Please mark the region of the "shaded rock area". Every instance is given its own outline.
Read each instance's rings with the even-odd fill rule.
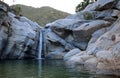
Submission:
[[[46,46],[43,46],[47,48],[43,50],[47,53],[46,54],[45,57],[51,59],[63,59],[67,62],[66,63],[73,67],[79,66],[85,67],[83,68],[99,74],[110,74],[119,75],[120,71],[120,62],[119,57],[120,59],[120,53],[119,49],[120,47],[119,43],[120,37],[119,39],[120,17],[120,1],[118,0],[98,0],[94,3],[90,4],[83,10],[67,17],[64,19],[60,19],[46,25],[45,31],[49,29],[50,31],[46,33],[45,38],[46,41],[43,42],[47,44]],[[47,49],[48,51],[45,50]]]
[[[25,17],[24,16],[18,17],[16,19],[16,15],[12,13],[12,12],[9,6],[6,4],[0,1],[0,59],[17,59],[32,58],[36,58],[37,56],[38,45],[39,33],[39,28],[40,28],[38,24],[34,22],[33,22]]]

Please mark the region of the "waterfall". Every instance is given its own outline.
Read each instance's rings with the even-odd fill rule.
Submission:
[[[43,34],[43,47],[44,57],[48,54],[47,43],[47,33],[51,32],[51,30],[48,26],[48,28],[45,28],[43,32],[44,36]]]
[[[42,29],[40,29],[40,33],[39,44],[39,48],[38,52],[39,50],[38,55],[38,59],[43,59],[41,58],[42,52],[42,41],[43,37],[42,39],[43,36]]]

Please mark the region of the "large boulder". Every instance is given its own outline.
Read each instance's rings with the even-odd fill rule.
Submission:
[[[97,40],[97,39],[103,35],[105,33],[110,30],[113,26],[109,26],[111,27],[106,27],[96,31],[93,33],[91,38],[89,42],[86,50],[88,54],[93,54],[97,52],[99,49],[95,47],[97,46],[94,44]],[[94,49],[95,50],[94,53],[91,51]],[[94,47],[95,48],[93,48],[93,47]]]
[[[8,20],[10,21],[12,21],[7,24],[7,21],[5,21],[5,24],[4,23],[4,21],[2,25],[1,24],[2,28],[0,31],[2,35],[0,35],[0,45],[1,43],[0,51],[1,49],[0,54],[1,54],[0,57],[2,59],[16,59],[31,58],[36,58],[37,55],[36,54],[38,43],[37,45],[38,41],[39,36],[38,38],[39,31],[38,33],[39,30],[37,29],[40,28],[36,25],[35,24],[35,23],[31,21],[31,22],[32,23],[28,22],[28,19],[24,17],[20,17],[19,19],[16,19],[14,14],[9,12],[7,17],[11,18]],[[25,18],[25,20],[23,21],[19,21],[22,19]],[[5,25],[8,25],[9,23],[9,26],[5,27],[7,26],[3,26]],[[33,23],[34,25],[34,26],[30,24]]]
[[[46,26],[49,26],[52,30],[54,32],[61,37],[64,38],[70,34],[71,30],[72,30],[77,27],[78,27],[82,24],[86,22],[89,22],[87,21],[82,20],[84,21],[80,20],[74,19],[58,19],[60,20],[56,20],[55,22],[47,24]]]
[[[118,75],[119,72],[120,72],[120,61],[119,61],[119,58],[120,58],[120,53],[119,52],[116,52],[116,50],[113,53],[112,51],[101,51],[97,53],[96,56],[98,58],[97,73],[99,73],[99,74],[113,74],[113,73],[115,74]],[[115,53],[114,53],[115,52]],[[114,71],[113,71],[114,70]]]
[[[100,20],[96,20],[88,23],[85,23],[78,27],[74,29],[73,28],[73,33],[74,41],[80,44],[75,46],[77,46],[81,49],[85,50],[87,46],[87,44],[90,39],[92,35],[95,31],[100,29],[104,27],[110,26],[111,23],[106,21]]]
[[[53,32],[48,32],[47,35],[47,40],[50,41],[51,45],[52,45],[52,44],[57,46],[57,45],[65,48],[63,49],[65,50],[70,50],[76,47],[74,47],[74,46],[69,43],[68,43],[63,39]]]
[[[112,9],[118,1],[119,0],[96,0],[98,1],[88,5],[83,11],[99,11],[103,10]]]
[[[115,44],[118,43],[120,39],[119,36],[119,27],[120,19],[118,19],[112,26],[114,27],[109,31],[104,34],[99,38],[98,39],[95,43],[97,49],[98,48],[100,50],[108,50],[112,48],[111,46],[117,45]],[[91,51],[94,52],[94,51],[95,50]],[[104,45],[104,43],[105,43],[105,44]]]
[[[99,38],[98,39],[94,44],[96,46],[91,47],[91,50],[90,51],[97,57],[98,61],[97,69],[97,73],[106,74],[113,74],[113,73],[118,75],[118,74],[120,70],[120,61],[119,63],[120,54],[119,49],[120,51],[119,46],[120,48],[120,42],[119,44],[120,39],[119,34],[120,36],[119,32],[120,34],[119,30],[120,28],[119,23],[120,25],[120,18],[111,26],[113,26],[111,30],[110,30],[104,34]]]

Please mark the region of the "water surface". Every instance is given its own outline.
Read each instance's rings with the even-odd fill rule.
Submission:
[[[0,78],[118,78],[120,77],[113,76],[97,75],[93,73],[89,73],[88,71],[78,71],[72,68],[68,68],[67,65],[65,65],[64,61],[60,60],[49,60],[45,61],[37,60],[7,60],[3,61],[0,61]]]

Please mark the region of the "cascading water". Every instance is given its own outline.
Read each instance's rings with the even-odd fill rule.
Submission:
[[[44,57],[48,54],[47,43],[46,44],[47,40],[47,33],[51,32],[51,29],[49,27],[45,27],[47,28],[44,28],[43,35],[44,33],[43,38],[43,47]]]
[[[39,50],[38,55],[38,59],[43,59],[41,58],[42,52],[42,41],[43,37],[42,39],[43,36],[42,29],[40,29],[40,33],[39,44],[39,48],[38,52]]]

